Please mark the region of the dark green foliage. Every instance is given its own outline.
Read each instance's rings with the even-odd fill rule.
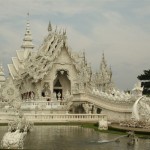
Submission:
[[[150,70],[144,70],[144,74],[139,75],[137,78],[140,80],[141,80],[141,86],[144,87],[143,90],[143,94],[148,95],[150,95]]]
[[[144,70],[144,74],[139,75],[137,78],[140,80],[150,80],[150,70]]]

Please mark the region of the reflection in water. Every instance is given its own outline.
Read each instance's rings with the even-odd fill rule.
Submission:
[[[97,132],[91,129],[78,127],[79,126],[34,126],[34,129],[27,136],[24,144],[24,148],[27,149],[36,149],[63,150],[110,150],[108,149],[115,150],[140,150],[144,149],[145,150],[149,150],[150,144],[150,140],[139,139],[139,141],[136,145],[132,146],[127,145],[128,138],[127,137],[120,139],[120,142],[113,142],[101,144],[97,142],[92,142],[90,141],[110,140],[117,137],[119,135],[113,134],[103,133]],[[7,126],[0,126],[0,141],[7,130]]]

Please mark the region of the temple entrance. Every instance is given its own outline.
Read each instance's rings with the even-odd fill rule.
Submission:
[[[54,91],[52,92],[56,93],[56,97],[58,101],[59,98],[61,101],[62,97],[62,89],[54,89]]]
[[[57,94],[56,95],[57,100],[61,100],[62,98],[62,92],[63,94],[62,90],[62,86],[58,78],[56,82],[57,83],[55,83],[53,92]]]
[[[67,71],[63,70],[59,70],[58,72],[57,70],[57,76],[53,83],[53,92],[57,93],[56,94],[57,99],[63,100],[65,95],[67,91],[71,92],[71,84],[69,78],[68,80],[68,75]]]

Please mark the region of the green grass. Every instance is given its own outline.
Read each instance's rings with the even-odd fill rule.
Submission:
[[[108,128],[108,130],[99,130],[98,127],[98,123],[92,124],[88,123],[90,124],[85,123],[81,125],[81,127],[86,128],[90,128],[95,130],[96,131],[106,133],[116,134],[121,135],[123,135],[127,134],[123,131],[115,130],[110,129],[112,128]]]
[[[95,130],[96,131],[104,133],[116,134],[119,135],[127,135],[127,131],[125,129],[121,129],[110,127],[109,126],[108,130],[99,130],[98,128],[98,124],[89,124],[85,123],[81,125],[81,127],[86,128],[90,128]],[[150,139],[150,133],[146,132],[135,132],[137,137],[140,138],[146,139]]]

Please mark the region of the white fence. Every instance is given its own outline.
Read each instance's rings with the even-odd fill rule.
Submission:
[[[50,122],[48,123],[53,122],[99,122],[97,121],[104,119],[102,120],[107,120],[107,116],[106,115],[98,114],[25,114],[25,118],[30,121],[37,122]],[[0,118],[1,122],[7,122],[16,118],[18,116],[11,114],[0,114]]]
[[[27,119],[35,122],[46,122],[44,121],[49,122],[96,122],[102,119],[103,118],[107,118],[107,116],[106,115],[94,114],[42,114],[44,115],[40,114],[36,114],[34,115],[30,114],[26,115],[28,114],[25,115]]]
[[[22,103],[22,107],[31,107],[35,106],[33,107],[38,106],[45,106],[53,108],[53,107],[66,105],[67,103],[63,101],[54,101],[56,102],[52,101],[27,101]]]

